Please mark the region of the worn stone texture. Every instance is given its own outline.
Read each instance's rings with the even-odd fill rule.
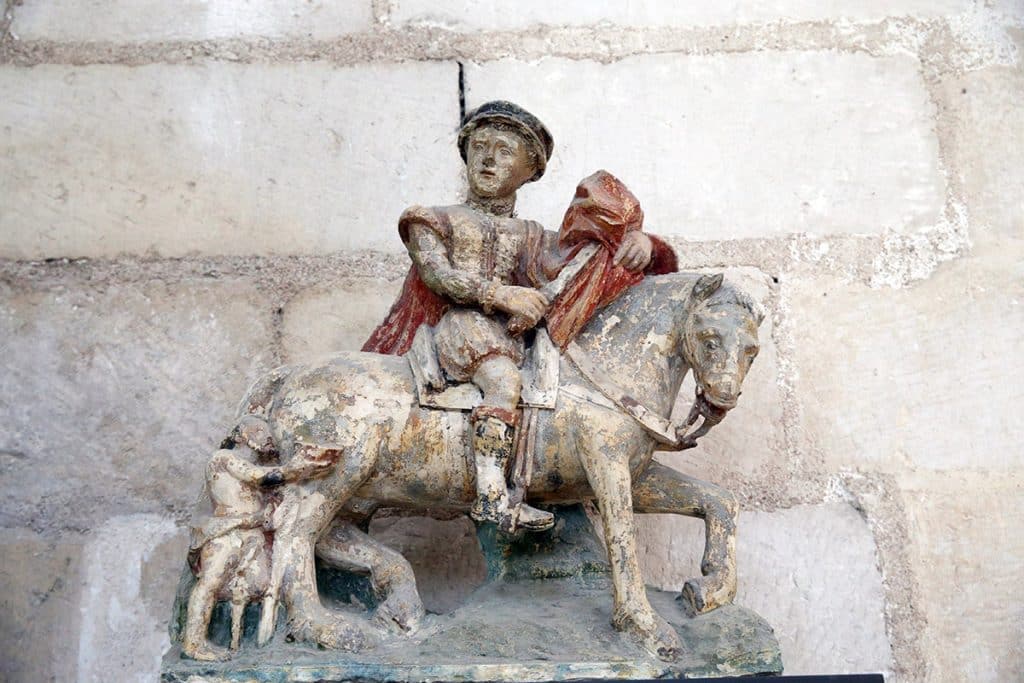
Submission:
[[[735,602],[760,614],[772,625],[781,645],[786,674],[883,671],[892,669],[892,656],[883,616],[884,600],[875,544],[867,524],[854,508],[844,503],[829,503],[768,512],[744,511],[739,515],[737,550],[740,588]],[[665,515],[640,515],[637,519],[641,557],[645,577],[650,585],[678,591],[686,580],[700,575],[700,560],[703,547],[703,526],[701,521]]]
[[[798,232],[811,234],[909,232],[935,224],[945,201],[945,189],[933,126],[934,109],[912,56],[876,58],[867,55],[821,52],[757,52],[703,56],[655,55],[628,58],[608,64],[552,58],[527,63],[509,59],[466,67],[468,107],[496,98],[512,99],[538,115],[555,134],[555,152],[545,179],[521,191],[520,213],[556,229],[580,179],[602,167],[629,185],[644,206],[647,230],[702,240],[775,236]],[[594,90],[598,85],[603,96],[595,109]]]
[[[171,645],[165,622],[171,610],[178,578],[188,546],[187,533],[170,519],[161,515],[140,514],[113,517],[91,533],[83,554],[83,577],[78,658],[78,681],[85,683],[106,683],[113,680],[146,682],[152,680],[159,667],[162,654]]]
[[[832,19],[856,21],[876,21],[891,17],[933,18],[963,12],[971,8],[970,0],[900,0],[893,2],[870,0],[854,3],[836,1],[794,0],[763,0],[756,2],[687,3],[670,0],[647,0],[610,4],[573,0],[556,5],[540,0],[528,0],[518,3],[514,12],[495,0],[459,0],[455,2],[438,3],[427,0],[391,0],[389,18],[392,23],[408,22],[442,26],[459,30],[508,30],[544,24],[555,25],[585,25],[607,23],[628,26],[705,26],[782,21],[816,21]]]
[[[102,283],[45,289],[7,288],[0,299],[0,414],[5,415],[2,439],[5,491],[0,510],[3,525],[50,529],[89,529],[116,513],[170,511],[182,518],[189,513],[202,482],[202,472],[209,455],[230,428],[238,401],[251,381],[276,363],[270,344],[273,312],[256,289],[243,281],[211,280],[168,284],[157,281],[137,284]]]
[[[65,41],[121,41],[140,42],[164,40],[197,40],[246,36],[324,38],[368,29],[373,25],[372,0],[360,0],[341,2],[298,0],[279,2],[264,0],[237,2],[230,0],[195,1],[169,3],[155,0],[22,0],[14,12],[13,31],[21,40],[41,39]]]
[[[0,529],[0,552],[3,558],[0,568],[0,630],[5,635],[0,642],[0,679],[7,681],[75,681],[80,622],[79,609],[83,540],[76,534],[59,539],[43,537],[27,529]]]
[[[384,319],[401,289],[402,280],[367,279],[355,279],[335,285],[325,285],[298,294],[284,306],[282,343],[284,351],[284,360],[289,363],[308,361],[320,355],[343,350],[359,350],[372,332]],[[395,241],[398,242],[396,220]]]
[[[780,286],[782,304],[790,318],[795,344],[795,387],[803,418],[801,426],[807,465],[829,469],[848,467],[888,472],[910,469],[952,470],[962,468],[1020,469],[1024,463],[1019,441],[1024,425],[1024,414],[1018,408],[1024,398],[1024,364],[1019,363],[1019,343],[1024,320],[1024,248],[1018,245],[974,252],[969,256],[941,267],[932,278],[900,291],[876,290],[827,278],[783,277]]]
[[[401,212],[413,203],[458,201],[461,164],[454,142],[458,119],[457,72],[454,63],[413,63],[342,67],[321,63],[281,65],[205,63],[179,66],[38,66],[31,69],[0,66],[0,197],[0,257],[111,256],[123,253],[180,256],[191,254],[312,254],[358,248],[402,249],[394,227]]]
[[[1024,93],[1024,66],[1012,67],[994,67],[944,79],[938,88],[945,106],[953,119],[951,149],[971,218],[971,237],[976,244],[993,244],[1005,239],[1024,240],[1024,107],[1020,106]]]
[[[1024,573],[1020,560],[1024,555],[1024,536],[1021,532],[1021,521],[1024,517],[1024,480],[1018,471],[1010,475],[981,472],[911,473],[900,478],[908,511],[914,570],[920,584],[927,620],[924,637],[930,661],[927,681],[1018,681],[1024,666],[1024,601],[1020,600]]]

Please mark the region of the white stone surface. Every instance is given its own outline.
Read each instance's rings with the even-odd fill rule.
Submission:
[[[740,512],[737,550],[739,578],[737,603],[760,613],[773,627],[780,643],[786,675],[808,674],[887,671],[892,665],[892,655],[886,634],[883,613],[884,600],[874,541],[867,525],[854,508],[842,502],[767,512]],[[642,566],[647,583],[666,589],[679,590],[687,579],[700,575],[700,556],[703,549],[703,523],[698,520],[662,515],[639,515],[638,522]]]
[[[163,544],[179,537],[178,550],[182,555],[187,548],[186,534],[169,519],[156,515],[130,515],[112,518],[94,532],[83,553],[85,572],[82,594],[78,663],[78,681],[85,683],[106,683],[112,680],[143,683],[154,680],[159,674],[161,657],[170,644],[166,623],[173,601],[175,587],[184,564],[180,556],[172,566],[165,567],[159,584],[161,599],[156,610],[144,599],[156,586],[143,584],[144,569],[152,553]]]
[[[971,238],[978,243],[998,242],[1001,238],[1024,240],[1024,108],[1020,105],[1024,98],[1024,68],[994,67],[943,80],[941,92],[955,115],[953,132],[955,164],[962,178],[971,220]],[[1024,1],[1019,5],[1024,16]]]
[[[385,318],[401,289],[402,280],[390,282],[383,280],[359,279],[337,286],[325,286],[300,293],[284,307],[282,343],[285,361],[289,363],[306,362],[318,356],[338,351],[358,351],[373,331]]]
[[[0,449],[14,457],[4,457],[4,495],[0,503],[0,524],[54,530],[91,528],[113,515],[134,512],[190,512],[201,485],[203,469],[211,452],[230,429],[237,405],[250,382],[275,364],[271,344],[273,311],[251,285],[232,280],[171,285],[159,282],[130,285],[93,284],[48,291],[0,291],[0,353]]]
[[[505,60],[466,67],[467,106],[473,107],[491,99],[510,99],[528,108],[547,124],[555,137],[555,152],[547,176],[520,192],[519,213],[556,229],[580,179],[602,167],[619,176],[641,200],[650,231],[699,239],[766,237],[802,232],[813,234],[907,232],[934,224],[944,203],[945,183],[940,171],[933,107],[919,75],[917,61],[909,56],[875,58],[862,54],[819,52],[757,52],[706,56],[656,55],[633,57],[607,64],[549,57],[532,63]]]
[[[454,142],[458,118],[456,65],[443,63],[378,64],[342,68],[319,62],[284,65],[209,63],[200,65],[0,67],[0,257],[25,258],[155,253],[159,255],[309,253],[371,247],[401,250],[395,227],[399,215],[409,204],[457,201],[462,193],[461,164]]]
[[[196,40],[247,36],[324,38],[369,29],[373,22],[371,0],[245,0],[180,0],[173,2],[158,0],[23,0],[14,9],[13,32],[22,40],[44,39],[58,41],[113,41],[136,42],[167,40]]]
[[[908,468],[947,470],[978,467],[1018,469],[1024,465],[1020,436],[1024,431],[1024,366],[1019,357],[1021,333],[1024,328],[1024,246],[975,253],[943,267],[929,279],[905,290],[874,290],[829,279],[782,278],[782,302],[791,317],[796,348],[797,393],[802,409],[807,451],[829,468],[840,466],[895,472]]]
[[[926,632],[923,637],[930,659],[928,681],[1019,681],[1024,655],[1024,603],[1021,599],[1021,587],[1024,576],[1020,560],[1024,555],[1024,536],[1021,523],[1024,518],[1024,481],[1019,470],[1014,475],[966,472],[902,476],[903,498],[908,512],[912,554],[927,618]]]
[[[556,25],[614,24],[624,26],[705,26],[783,21],[813,21],[832,20],[877,21],[890,17],[909,16],[920,18],[931,18],[965,11],[971,7],[969,0],[869,0],[853,3],[836,0],[725,0],[718,2],[679,2],[675,0],[636,0],[620,3],[599,3],[586,0],[568,0],[555,4],[541,0],[523,0],[516,3],[514,12],[507,4],[494,0],[458,0],[440,3],[429,0],[391,0],[390,20],[394,23],[407,22],[441,26],[462,30],[509,30],[541,24]]]

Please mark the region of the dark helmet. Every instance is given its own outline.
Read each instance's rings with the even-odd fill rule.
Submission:
[[[469,135],[481,125],[494,122],[507,124],[516,130],[533,148],[534,156],[537,160],[538,169],[531,180],[537,180],[542,176],[553,151],[553,137],[541,121],[529,112],[515,104],[507,101],[498,100],[488,102],[469,112],[464,118],[458,138],[458,146],[463,160],[467,161],[467,147]]]

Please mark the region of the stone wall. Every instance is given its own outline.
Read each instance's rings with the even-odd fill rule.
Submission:
[[[688,269],[727,269],[765,303],[764,350],[750,375],[740,407],[695,451],[658,457],[670,465],[728,486],[740,496],[740,602],[761,612],[777,629],[789,673],[885,671],[896,681],[1007,681],[1024,670],[1024,535],[1023,362],[1018,348],[1024,329],[1024,11],[1020,0],[780,0],[736,3],[588,2],[457,0],[444,4],[422,0],[138,2],[134,0],[7,0],[0,26],[0,405],[2,665],[4,680],[153,680],[168,639],[165,626],[186,543],[184,530],[207,454],[222,435],[248,382],[276,364],[358,346],[389,305],[407,265],[394,225],[407,204],[458,201],[463,181],[454,142],[460,109],[497,96],[518,101],[549,123],[557,147],[546,178],[521,192],[520,213],[556,227],[578,179],[603,166],[624,180],[641,197],[649,230],[669,237]],[[430,607],[444,611],[480,579],[482,569],[466,521],[393,518],[376,521],[373,532],[411,554]],[[701,526],[692,520],[655,516],[641,521],[643,562],[650,583],[673,589],[698,570]]]

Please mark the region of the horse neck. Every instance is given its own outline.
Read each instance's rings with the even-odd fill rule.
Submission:
[[[685,306],[686,296],[698,276],[690,274],[673,274],[647,278],[621,295],[616,301],[600,311],[577,337],[576,342],[612,380],[645,406],[665,417],[669,415],[683,379],[689,367],[682,353],[682,327],[686,318]]]

